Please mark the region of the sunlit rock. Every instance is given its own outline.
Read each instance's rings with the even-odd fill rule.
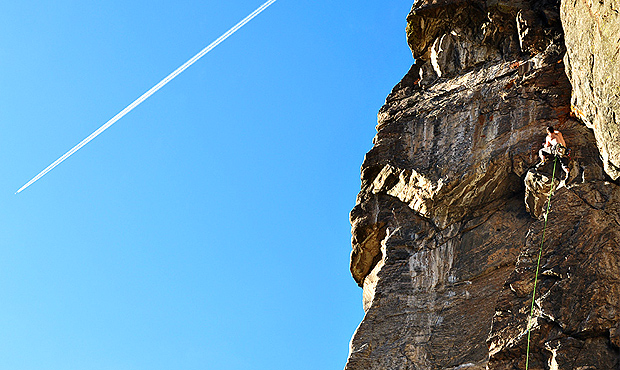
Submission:
[[[564,36],[561,23],[559,1],[537,0],[487,1],[417,0],[408,16],[407,39],[416,63],[395,87],[380,110],[374,144],[362,162],[362,186],[351,215],[352,233],[351,275],[363,290],[364,319],[353,336],[346,370],[423,369],[524,369],[527,325],[532,324],[531,369],[612,369],[618,367],[620,336],[620,187],[609,177],[613,154],[598,154],[603,142],[609,147],[618,136],[611,130],[600,128],[611,141],[601,141],[596,131],[587,127],[571,105],[571,80],[566,76]],[[568,178],[559,166],[545,232],[543,210],[551,190],[553,169],[549,164],[535,168],[548,124],[561,131],[571,149]],[[539,245],[544,244],[534,317],[528,319]]]

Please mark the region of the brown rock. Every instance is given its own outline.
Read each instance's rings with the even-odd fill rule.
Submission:
[[[567,138],[567,143],[571,149],[570,157],[548,161],[545,165],[538,168],[530,168],[525,176],[525,203],[527,211],[535,218],[539,218],[546,210],[546,204],[552,188],[551,177],[555,176],[553,190],[563,186],[600,180],[604,180],[604,175],[595,144],[595,139],[590,129],[571,119],[565,122],[562,128],[563,135]],[[571,173],[566,177],[562,167],[562,162],[567,163]]]
[[[375,143],[362,164],[362,187],[351,215],[352,235],[351,274],[362,288],[365,317],[353,337],[346,370],[411,369],[524,369],[528,319],[536,262],[543,231],[542,206],[550,190],[551,173],[548,166],[533,170],[547,124],[561,130],[571,150],[570,178],[558,182],[551,205],[532,330],[530,369],[613,369],[618,367],[620,277],[620,187],[605,177],[595,134],[580,122],[571,118],[571,86],[563,65],[564,47],[557,0],[507,1],[417,0],[408,16],[407,39],[417,62],[389,95],[379,113]]]
[[[542,363],[558,362],[561,357],[568,358],[566,364],[577,361],[598,369],[609,368],[600,364],[618,364],[619,354],[611,345],[609,334],[620,322],[620,250],[618,246],[620,239],[620,187],[612,183],[597,181],[566,188],[560,188],[553,197],[545,234],[540,272],[535,303],[534,317],[536,324],[532,330],[533,360]],[[542,240],[544,221],[540,220],[532,225],[528,233],[525,248],[519,257],[514,271],[506,282],[500,297],[489,340],[491,359],[488,369],[501,369],[520,366],[523,356],[535,269]],[[596,354],[565,349],[575,347],[575,338],[579,338],[579,347],[589,340],[602,350]],[[568,369],[572,367],[558,365],[557,369]]]

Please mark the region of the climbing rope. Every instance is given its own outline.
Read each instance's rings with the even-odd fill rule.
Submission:
[[[527,342],[526,359],[526,363],[525,370],[528,370],[529,366],[530,341],[532,321],[534,310],[534,306],[537,283],[544,242],[548,216],[550,209],[550,205],[551,197],[553,194],[555,182],[555,172],[557,156],[554,156],[553,170],[552,175],[552,185],[551,190],[548,197],[547,204],[547,208],[544,219],[544,225],[543,230],[542,239],[539,251],[537,265],[535,275],[534,287],[532,296],[532,300],[530,314],[528,318],[527,329]]]

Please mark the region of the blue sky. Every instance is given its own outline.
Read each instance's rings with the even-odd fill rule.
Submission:
[[[57,0],[53,2],[23,0],[4,4],[0,13],[0,134],[3,143],[0,150],[0,280],[0,369],[23,370],[292,369],[339,369],[345,365],[350,337],[362,318],[361,291],[349,275],[350,231],[348,215],[359,189],[359,166],[372,144],[377,112],[389,92],[414,62],[405,41],[405,19],[412,1],[386,0],[379,2],[280,0],[76,154],[19,195],[14,194],[18,188],[160,80],[263,3],[259,0],[199,1],[119,1]]]

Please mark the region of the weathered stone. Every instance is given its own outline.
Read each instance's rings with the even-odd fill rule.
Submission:
[[[570,186],[579,183],[604,180],[605,178],[592,132],[584,126],[571,119],[565,122],[562,128],[562,132],[567,139],[570,147],[570,156],[562,159],[550,160],[543,166],[539,168],[530,168],[525,176],[525,203],[527,211],[535,218],[539,218],[543,212],[552,188],[551,176],[554,176],[553,189],[557,189],[562,186]],[[567,177],[563,170],[561,161],[567,163],[570,171]]]
[[[565,32],[567,52],[565,57],[566,71],[573,87],[572,104],[574,114],[594,131],[606,172],[614,179],[619,179],[620,173],[620,0],[564,0],[561,7],[561,17]]]
[[[571,115],[571,86],[563,65],[564,46],[557,0],[466,1],[462,0],[417,0],[408,16],[407,39],[416,61],[404,78],[396,85],[378,114],[377,136],[362,165],[362,187],[351,215],[352,237],[351,273],[363,290],[365,317],[353,336],[347,370],[421,369],[522,369],[525,365],[528,319],[537,257],[543,231],[542,206],[550,190],[551,166],[534,169],[548,124],[560,130],[571,150],[570,177],[558,182],[552,198],[532,327],[530,369],[614,369],[618,366],[620,335],[620,187],[605,176],[594,133]]]
[[[614,369],[599,364],[618,364],[619,352],[611,346],[609,334],[620,320],[620,222],[620,187],[612,183],[597,181],[559,189],[553,198],[545,232],[546,238],[542,240],[544,221],[540,220],[532,225],[527,236],[525,249],[520,255],[514,271],[508,279],[500,296],[489,340],[491,355],[489,369],[502,369],[520,366],[522,360],[536,266],[539,250],[543,244],[543,251],[536,297],[534,318],[536,322],[532,330],[532,360],[541,363],[558,362],[560,352],[564,358],[570,358],[567,364],[577,361],[597,369]],[[583,351],[560,350],[557,341],[564,341],[569,337],[594,342],[602,349],[597,354]],[[554,369],[569,369],[573,367],[558,365]],[[594,197],[597,201],[584,198],[585,194]]]
[[[551,44],[545,52],[531,57],[509,61],[497,60],[490,54],[491,61],[449,79],[439,78],[426,88],[420,88],[420,66],[430,62],[418,61],[390,95],[379,113],[378,131],[373,149],[367,154],[363,164],[362,187],[357,205],[351,215],[353,230],[353,251],[351,269],[354,277],[359,284],[378,261],[380,240],[386,235],[382,232],[391,214],[384,212],[375,194],[386,194],[399,200],[441,229],[459,220],[467,213],[497,199],[509,197],[523,188],[521,177],[536,161],[538,148],[544,137],[544,127],[549,124],[561,128],[569,121],[570,110],[568,106],[570,86],[564,74],[561,47]],[[573,139],[569,131],[567,141]]]
[[[521,10],[517,15],[516,21],[519,38],[520,47],[523,52],[534,53],[543,51],[547,44],[544,35],[544,31],[542,27],[542,22],[537,13],[532,10]]]
[[[525,185],[526,189],[525,194],[525,202],[526,210],[535,218],[539,218],[546,210],[546,206],[551,195],[552,191],[556,190],[560,184],[561,180],[561,169],[558,168],[559,171],[555,172],[549,169],[553,163],[548,163],[540,170],[534,169],[530,169],[525,176]]]
[[[440,232],[422,218],[412,217],[415,213],[407,207],[397,211],[382,243],[382,259],[364,281],[364,289],[366,316],[352,339],[352,350],[347,369],[405,369],[415,365],[425,368],[485,368],[473,366],[485,362],[488,352],[485,342],[495,306],[494,299],[508,275],[518,252],[518,241],[526,231],[531,219],[524,211],[519,196],[505,203],[491,205],[477,217],[472,217]],[[407,218],[415,222],[403,222]]]

